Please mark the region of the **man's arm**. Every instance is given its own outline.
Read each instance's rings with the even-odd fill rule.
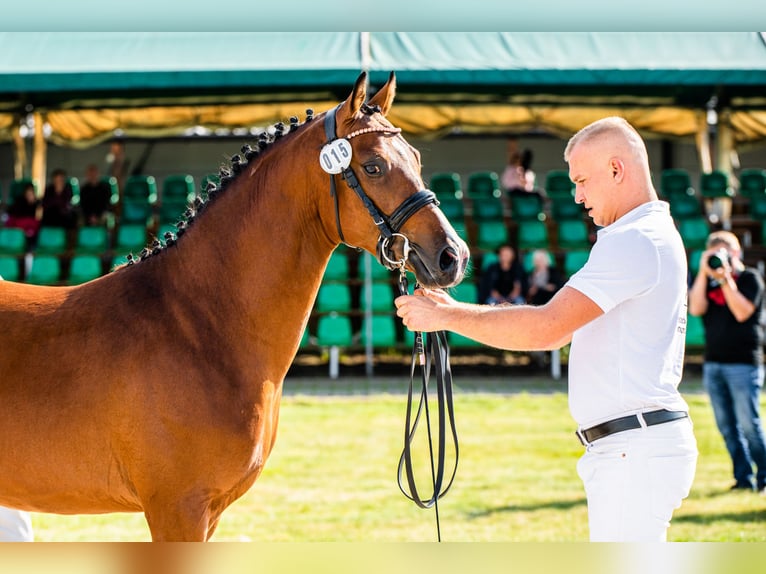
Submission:
[[[515,306],[488,306],[457,302],[442,291],[420,290],[415,294],[396,298],[397,313],[409,329],[415,331],[429,331],[446,330],[455,332],[490,346],[510,350],[536,350],[557,349],[569,342],[574,331],[603,314],[601,308],[589,298],[575,289],[565,285],[547,304],[540,306],[523,305]]]
[[[739,290],[737,285],[730,273],[726,273],[721,281],[721,287],[727,306],[737,321],[741,323],[747,320],[752,316],[756,309],[755,304],[751,301]]]

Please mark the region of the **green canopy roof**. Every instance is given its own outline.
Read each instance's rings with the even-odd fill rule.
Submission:
[[[0,34],[0,99],[9,104],[49,107],[97,107],[106,102],[145,106],[147,97],[156,101],[188,101],[197,97],[212,102],[274,99],[289,94],[343,97],[361,69],[370,70],[372,83],[383,83],[391,70],[396,71],[403,96],[411,100],[430,101],[521,99],[534,100],[581,99],[622,96],[630,98],[662,97],[684,106],[704,106],[711,96],[735,105],[764,107],[766,80],[766,43],[761,32],[567,32],[370,32],[294,32],[276,33],[170,32],[166,33],[98,32],[4,32]]]

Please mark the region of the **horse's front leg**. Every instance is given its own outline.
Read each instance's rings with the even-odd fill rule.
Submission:
[[[152,537],[152,541],[207,541],[218,522],[219,515],[211,515],[209,500],[205,500],[199,492],[179,498],[178,494],[162,496],[156,495],[144,504],[144,512]]]

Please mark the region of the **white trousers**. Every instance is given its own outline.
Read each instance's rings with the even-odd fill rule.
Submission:
[[[33,533],[30,516],[27,512],[4,507],[0,507],[0,542],[33,542]]]
[[[688,495],[694,478],[698,454],[697,445],[690,419],[686,418],[657,425],[620,432],[598,440],[587,446],[586,451],[577,463],[577,471],[584,484],[587,499],[590,535],[591,542],[664,542],[673,512]]]

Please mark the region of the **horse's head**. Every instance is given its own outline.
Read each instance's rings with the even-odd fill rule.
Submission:
[[[350,97],[323,117],[327,143],[323,146],[319,159],[322,168],[329,173],[331,190],[335,203],[335,223],[333,233],[339,240],[364,249],[377,255],[382,264],[393,269],[402,265],[414,272],[420,284],[427,287],[447,287],[462,281],[469,256],[468,248],[438,207],[435,195],[424,187],[419,154],[386,118],[394,99],[396,82],[393,72],[385,85],[367,102],[367,74],[363,72],[357,80]]]

